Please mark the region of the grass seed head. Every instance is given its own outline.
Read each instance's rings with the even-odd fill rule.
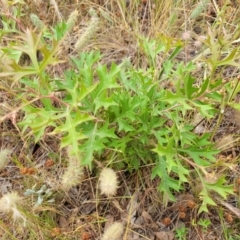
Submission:
[[[93,14],[94,9],[93,11],[90,11],[92,16],[90,21],[84,32],[79,38],[77,42],[75,44],[75,49],[76,51],[81,50],[85,46],[95,33],[97,31],[99,23],[99,18]]]
[[[191,35],[190,31],[185,31],[182,35],[182,40],[186,41],[191,39]]]
[[[62,21],[62,16],[59,10],[57,2],[54,0],[50,0],[50,4],[54,7],[56,13],[59,20]]]
[[[199,17],[202,13],[202,12],[206,10],[210,1],[208,0],[203,0],[201,1],[197,4],[195,8],[192,12],[190,18],[194,19]]]
[[[71,188],[81,183],[82,178],[84,173],[83,170],[84,169],[79,160],[76,156],[72,155],[70,146],[67,150],[69,164],[65,172],[62,177],[61,185],[63,189],[67,191]]]
[[[76,10],[72,12],[69,17],[67,21],[67,24],[68,30],[66,31],[70,32],[71,32],[71,31],[74,27],[77,21],[78,15],[78,11]]]
[[[111,226],[110,226],[107,228],[102,237],[101,240],[115,240],[120,239],[123,233],[124,229],[123,224],[118,222],[113,223]]]
[[[118,186],[118,182],[116,173],[110,168],[105,168],[101,171],[99,180],[100,182],[100,188],[101,194],[104,194],[108,196],[111,196],[115,194],[117,190]]]
[[[19,196],[18,193],[14,192],[12,192],[4,195],[0,200],[0,212],[7,214],[12,213],[12,217],[14,221],[18,220],[22,220],[25,222],[26,220],[22,213],[19,209],[22,203],[22,197]]]
[[[201,48],[202,46],[202,42],[197,40],[197,41],[194,42],[194,46],[197,48]]]
[[[33,23],[33,25],[39,29],[40,29],[44,28],[45,25],[36,14],[30,14],[30,18],[32,23]]]

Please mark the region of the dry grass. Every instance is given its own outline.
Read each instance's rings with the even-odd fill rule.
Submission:
[[[1,185],[0,190],[0,212],[1,210],[0,231],[1,239],[80,239],[84,240],[97,239],[116,239],[110,237],[106,237],[111,225],[121,222],[117,229],[123,236],[123,240],[138,239],[174,239],[166,235],[168,230],[184,227],[189,229],[185,239],[226,239],[226,231],[239,236],[239,220],[232,211],[223,207],[210,209],[210,214],[197,215],[196,207],[199,203],[194,193],[188,191],[194,183],[186,184],[186,192],[176,194],[177,203],[170,203],[165,209],[162,203],[160,194],[157,192],[158,182],[151,179],[150,166],[142,166],[139,171],[131,174],[126,171],[117,171],[119,187],[116,191],[116,196],[104,197],[98,187],[98,177],[102,168],[102,164],[90,174],[87,169],[77,172],[78,177],[82,177],[81,184],[62,181],[67,185],[64,189],[60,183],[69,163],[69,154],[59,150],[59,143],[57,139],[47,136],[40,142],[35,145],[30,134],[23,135],[16,124],[22,119],[21,112],[16,115],[14,110],[19,106],[15,91],[9,90],[12,83],[0,80],[0,117],[8,115],[0,125],[0,156],[5,149],[9,149],[12,153],[9,159],[0,160],[1,167],[7,163],[6,167],[1,171],[0,176]],[[206,21],[210,24],[218,12],[223,11],[219,18],[222,28],[216,28],[227,36],[237,34],[236,22],[239,16],[239,9],[232,4],[228,6],[220,1],[213,1],[209,5],[207,11],[196,19],[191,19],[191,14],[196,6],[191,0],[179,1],[152,1],[148,0],[136,1],[115,0],[101,1],[94,0],[90,1],[42,1],[25,1],[30,3],[22,9],[25,14],[22,21],[24,26],[29,26],[29,15],[34,12],[47,25],[51,25],[63,19],[67,20],[70,14],[77,8],[78,18],[74,27],[65,40],[59,56],[66,61],[64,68],[68,68],[68,58],[81,52],[97,49],[104,55],[103,62],[109,64],[113,62],[121,63],[124,58],[129,58],[135,66],[146,65],[139,42],[142,36],[149,38],[165,35],[181,39],[183,34],[188,31],[192,34],[185,42],[185,50],[180,60],[188,61],[193,58],[197,61],[200,50],[194,46],[197,36],[206,34],[208,28]],[[239,150],[233,150],[239,146],[239,132],[235,136],[227,135],[218,142],[218,146],[224,150],[223,161],[234,166],[239,163]],[[43,204],[36,206],[37,196],[33,195],[27,197],[23,195],[26,189],[32,189],[34,185],[37,192],[44,184],[53,192],[54,203],[48,202],[51,197],[44,199]],[[93,35],[89,35],[87,41],[76,47],[77,43],[93,18],[89,13],[90,8],[96,12],[97,26]],[[205,231],[199,225],[195,224],[201,218],[211,220],[212,226]],[[239,168],[229,173],[229,179],[233,173],[236,182],[236,193],[240,191],[239,176]],[[235,69],[223,69],[224,77],[231,78],[235,73]],[[239,113],[234,112],[234,120],[239,128]],[[239,198],[238,193],[231,201],[239,205]],[[76,169],[76,161],[72,159],[71,167]],[[166,233],[162,238],[157,238],[159,232]],[[224,169],[216,167],[216,171],[220,173]],[[200,77],[204,74],[200,71],[195,73]],[[4,208],[4,204],[8,204],[8,208]],[[225,122],[230,122],[226,116]],[[231,10],[231,14],[224,15]],[[15,191],[20,195],[13,193],[8,193]],[[5,12],[6,7],[0,10]],[[196,183],[195,190],[198,191]]]

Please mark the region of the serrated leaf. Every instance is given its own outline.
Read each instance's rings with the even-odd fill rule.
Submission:
[[[94,155],[94,153],[103,149],[106,147],[103,143],[104,141],[101,139],[96,139],[96,136],[92,135],[84,144],[81,144],[80,149],[83,154],[84,154],[81,163],[84,165],[88,165],[91,170],[92,168],[92,163]]]
[[[166,60],[163,64],[164,74],[167,76],[169,76],[172,70],[174,65],[175,65],[172,61],[168,60]]]
[[[123,131],[128,132],[135,131],[135,128],[133,126],[129,125],[129,121],[125,119],[121,118],[120,117],[117,121],[119,129],[119,131]]]
[[[187,98],[183,95],[180,93],[174,93],[168,90],[166,90],[166,93],[164,98],[160,99],[161,101],[166,102],[172,105],[175,104],[180,104],[182,105],[184,110],[189,110],[193,108],[187,103]]]
[[[111,106],[117,106],[118,104],[113,100],[113,96],[109,97],[105,97],[102,93],[101,96],[94,99],[95,108],[94,111],[95,115],[97,111],[97,110],[102,107],[106,110]]]
[[[208,212],[208,210],[207,205],[211,205],[216,206],[216,204],[213,200],[210,195],[210,192],[215,192],[222,196],[225,200],[228,194],[234,194],[234,186],[232,185],[225,185],[226,181],[224,176],[221,176],[216,182],[212,183],[209,182],[201,177],[201,181],[203,182],[203,189],[200,193],[199,195],[201,196],[202,200],[202,204],[199,210],[199,213],[204,212],[202,211]]]
[[[3,71],[0,74],[1,77],[12,76],[14,81],[13,85],[19,80],[23,77],[29,75],[38,74],[44,71],[45,67],[49,64],[55,64],[61,62],[57,60],[54,56],[59,47],[60,43],[53,40],[52,45],[52,49],[48,50],[46,43],[43,42],[43,31],[37,34],[27,28],[24,33],[21,33],[19,37],[23,40],[23,43],[17,42],[17,46],[10,46],[13,50],[22,52],[26,54],[30,57],[31,61],[31,66],[27,67],[23,67],[19,65],[15,60],[11,61],[11,63],[8,63],[8,66],[3,64],[1,67]],[[37,57],[37,51],[40,50],[43,55],[43,59],[39,64]]]
[[[110,129],[107,127],[109,127],[109,123],[105,123],[103,127],[101,128],[96,132],[96,136],[100,137],[101,139],[106,138],[118,138],[115,134],[115,132],[114,134],[115,130],[114,128]]]
[[[194,97],[194,98],[198,98],[199,97],[203,94],[205,93],[208,88],[210,84],[210,79],[208,78],[206,78],[202,84],[201,83],[200,89],[196,94]]]
[[[17,63],[18,63],[22,54],[22,52],[18,50],[7,47],[1,47],[0,56],[2,61],[1,62],[3,65],[5,62],[5,60],[8,64],[11,60],[13,60]]]
[[[207,104],[200,101],[195,101],[194,100],[193,105],[195,105],[196,109],[197,107],[201,113],[205,116],[209,118],[215,117],[214,116],[215,111],[214,113],[215,108],[210,105]]]
[[[114,139],[116,140],[110,142],[109,145],[110,148],[114,148],[116,151],[124,154],[126,151],[126,149],[129,143],[130,142],[132,141],[132,137],[130,135],[126,135],[118,139]]]
[[[239,103],[231,102],[233,103],[229,103],[228,105],[233,108],[239,111],[240,111],[240,104]]]
[[[69,76],[69,78],[68,83],[64,83],[64,85],[66,89],[66,91],[70,93],[70,98],[68,101],[68,102],[77,107],[82,101],[83,100],[95,90],[98,84],[97,82],[89,87],[86,87],[84,83],[79,81],[80,80],[76,79],[76,76],[72,75],[74,76]]]
[[[202,202],[202,203],[198,211],[199,215],[202,212],[208,212],[208,208],[207,207],[208,205],[215,206],[216,206],[216,204],[209,195],[207,191],[205,190],[207,189],[203,189],[200,193],[199,195],[201,196]]]
[[[180,152],[182,152],[186,153],[192,158],[195,163],[201,166],[208,166],[215,162],[216,161],[216,157],[213,155],[215,155],[220,151],[216,150],[209,149],[209,147],[203,147],[201,148],[197,146],[191,146],[185,149],[179,149]]]
[[[176,43],[179,45],[175,47],[174,51],[173,51],[168,59],[170,60],[175,58],[175,55],[176,57],[181,50],[183,45],[181,42]]]
[[[184,78],[184,85],[185,93],[188,99],[192,99],[192,96],[199,88],[194,87],[195,78],[194,78],[189,74],[187,74]]]
[[[216,181],[218,182],[212,183],[208,183],[205,179],[205,183],[204,184],[206,188],[210,191],[214,191],[220,195],[225,199],[226,199],[227,195],[231,194],[235,194],[234,193],[233,189],[234,191],[233,185],[225,185],[226,181],[224,176],[222,176]]]
[[[67,108],[67,111],[65,123],[57,127],[53,132],[54,133],[62,133],[66,134],[63,138],[62,136],[61,146],[62,148],[66,146],[71,146],[72,148],[72,152],[78,157],[80,152],[79,151],[79,141],[88,138],[79,130],[77,130],[77,126],[85,122],[90,121],[94,119],[94,117],[90,116],[89,115],[85,113],[83,115],[80,111],[74,112],[72,117],[71,114],[71,110]]]
[[[63,38],[64,36],[67,31],[69,27],[65,22],[58,22],[56,26],[55,25],[53,29],[51,26],[51,28],[53,32],[53,35],[51,32],[50,34],[50,38],[51,40],[54,34],[54,38],[54,39],[58,41],[61,40],[62,36]]]
[[[4,68],[3,70],[4,71],[0,73],[0,77],[13,76],[14,83],[20,79],[25,76],[35,74],[37,73],[37,70],[35,68],[29,67],[22,67],[18,65],[15,61],[12,61],[5,70]],[[3,67],[2,65],[1,67]]]
[[[234,48],[225,58],[218,62],[217,61],[217,66],[229,65],[234,66],[239,66],[239,62],[238,64],[236,61],[233,61],[239,58],[239,52],[238,54],[239,49],[238,48]]]
[[[55,133],[64,132],[68,132],[70,128],[71,129],[75,128],[79,125],[85,122],[90,121],[95,119],[94,117],[89,115],[86,113],[82,113],[79,111],[73,112],[72,115],[74,116],[71,116],[71,111],[72,110],[68,109],[66,111],[66,119],[65,124],[61,124],[63,125],[57,127],[54,131]]]
[[[93,66],[96,62],[100,60],[101,56],[100,57],[100,52],[96,52],[92,51],[87,53],[81,52],[79,58],[77,58],[73,57],[72,59],[74,63],[77,67],[79,71],[79,78],[80,76],[83,80],[86,87],[88,87],[92,86],[94,77],[95,70],[94,70]]]
[[[42,45],[42,47],[39,47],[39,49],[43,55],[43,60],[40,62],[39,69],[40,72],[44,70],[45,69],[47,65],[54,65],[60,63],[64,63],[64,61],[62,60],[60,60],[55,56],[58,50],[61,43],[61,41],[56,42],[58,41],[53,40],[52,45],[50,50],[48,49],[46,44]]]
[[[108,72],[106,65],[99,65],[96,71],[97,71],[100,81],[95,93],[95,97],[99,96],[104,90],[109,89],[116,88],[120,88],[120,86],[121,85],[117,84],[116,79],[117,74],[119,73],[121,69],[120,66],[116,66],[115,64],[112,64],[111,68]]]
[[[82,100],[88,95],[95,90],[98,84],[98,83],[93,84],[89,87],[86,87],[85,84],[81,83],[80,83],[80,94],[78,94],[78,96],[77,100],[80,102]]]
[[[176,180],[170,177],[169,176],[166,170],[167,169],[167,165],[165,161],[161,156],[159,159],[159,161],[153,169],[152,171],[152,175],[151,177],[152,179],[156,177],[156,176],[160,177],[161,181],[160,184],[159,189],[162,193],[165,206],[168,204],[166,203],[170,200],[174,202],[175,198],[173,195],[172,190],[180,191],[180,186],[178,180]]]
[[[112,108],[118,118],[126,119],[130,119],[129,123],[134,122],[132,121],[136,120],[136,112],[141,108],[142,102],[144,102],[143,98],[136,96],[132,97],[131,95],[130,97],[128,93],[126,94],[121,94],[117,96],[118,98],[118,102],[116,99],[117,105],[118,103],[119,108],[115,108],[115,107]]]
[[[188,182],[188,180],[186,176],[188,176],[190,171],[183,166],[178,158],[176,158],[175,161],[177,166],[175,167],[173,167],[173,172],[177,173],[179,177],[179,184],[181,184],[183,182]]]
[[[49,126],[55,126],[55,122],[52,120],[57,117],[55,116],[61,112],[62,111],[56,110],[57,111],[52,110],[48,110],[45,108],[36,108],[29,105],[29,106],[24,107],[23,110],[27,113],[24,120],[19,123],[19,126],[23,126],[23,132],[29,127],[31,128],[33,133],[35,136],[35,142],[38,142],[43,135],[46,127]]]
[[[111,142],[110,141],[110,139],[114,139],[118,138],[114,133],[114,129],[108,129],[109,125],[110,124],[106,123],[99,129],[97,129],[98,125],[97,122],[96,124],[92,124],[90,125],[88,130],[83,132],[88,138],[88,140],[84,142],[86,143],[81,144],[80,149],[84,154],[83,158],[82,159],[82,164],[88,165],[91,169],[91,165],[93,160],[94,153],[96,153],[106,148],[105,143]]]
[[[173,138],[169,138],[167,142],[168,142],[167,146],[165,147],[164,148],[161,144],[157,144],[159,145],[151,151],[153,151],[157,153],[160,157],[165,157],[166,159],[166,168],[168,173],[170,173],[172,170],[172,168],[177,166],[176,161],[175,163],[176,151],[173,147],[174,138],[172,137]]]
[[[38,63],[37,56],[37,52],[38,46],[40,46],[42,36],[42,32],[41,32],[38,34],[34,33],[34,32],[27,28],[24,33],[21,34],[21,38],[24,40],[24,44],[18,43],[18,45],[13,47],[13,48],[21,51],[25,53],[29,56],[34,67],[34,69],[38,70],[39,65]]]

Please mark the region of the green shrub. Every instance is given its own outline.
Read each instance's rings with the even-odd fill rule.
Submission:
[[[190,113],[198,111],[203,118],[213,118],[216,114],[221,115],[218,105],[225,106],[230,103],[240,87],[236,84],[234,90],[228,84],[224,85],[221,79],[215,80],[208,77],[198,82],[193,73],[196,68],[192,62],[186,63],[175,61],[175,57],[181,49],[183,43],[172,40],[165,36],[154,40],[140,39],[139,44],[139,49],[148,60],[148,65],[146,69],[133,67],[128,60],[118,65],[114,63],[108,67],[101,63],[101,54],[96,51],[85,53],[81,52],[78,57],[71,57],[71,67],[61,76],[57,77],[52,74],[51,67],[61,63],[57,56],[68,29],[67,24],[61,23],[50,30],[46,28],[37,33],[29,29],[21,32],[13,30],[17,35],[14,42],[8,42],[8,46],[0,46],[1,53],[4,58],[0,64],[0,77],[13,80],[11,86],[17,93],[17,98],[21,100],[21,104],[16,110],[24,110],[24,119],[19,123],[22,133],[33,134],[37,142],[47,134],[57,136],[61,141],[61,148],[70,147],[71,153],[79,160],[79,164],[94,168],[94,158],[118,169],[126,168],[130,171],[138,170],[140,166],[151,163],[154,167],[152,169],[152,178],[160,178],[159,190],[162,194],[165,205],[170,200],[174,200],[174,192],[182,190],[185,183],[198,180],[202,188],[199,192],[202,202],[199,212],[207,211],[207,204],[215,205],[210,193],[215,191],[224,198],[229,194],[233,193],[233,186],[225,184],[225,176],[214,176],[212,169],[216,164],[216,155],[218,151],[211,140],[213,136],[209,133],[198,134],[194,132],[194,127],[191,123]],[[232,61],[235,55],[231,52],[228,57],[215,64],[209,60],[205,61],[212,64],[211,76],[216,67]],[[30,58],[30,63],[27,67],[20,64],[20,57],[24,54]],[[218,90],[225,87],[229,97],[224,99]],[[39,51],[42,55],[42,61],[37,58]],[[210,36],[206,44],[211,44]],[[159,57],[163,63],[159,66]]]

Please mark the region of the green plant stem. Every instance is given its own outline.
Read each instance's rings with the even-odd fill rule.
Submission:
[[[189,160],[181,155],[178,155],[179,157],[188,163],[195,168],[196,168],[200,169],[206,176],[208,174],[204,167],[201,166]]]

